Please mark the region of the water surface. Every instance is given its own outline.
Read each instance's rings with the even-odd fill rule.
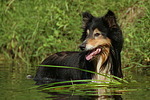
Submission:
[[[85,89],[82,91],[72,90],[72,92],[68,93],[66,92],[62,93],[62,90],[60,94],[59,89],[54,90],[56,91],[54,92],[49,92],[41,91],[37,88],[35,88],[34,82],[32,79],[28,79],[25,77],[29,74],[34,75],[35,71],[35,67],[31,67],[20,64],[9,63],[6,61],[7,62],[0,63],[0,90],[1,88],[0,95],[0,100],[48,100],[53,100],[54,98],[57,100],[150,100],[150,76],[147,70],[149,69],[147,69],[141,73],[135,72],[131,72],[129,69],[124,72],[125,76],[126,77],[132,79],[133,82],[129,84],[127,84],[120,86],[108,88],[104,88],[106,87],[96,89],[94,88],[86,91],[86,89]],[[90,95],[90,94],[94,93],[91,91],[96,91],[97,95],[96,96]],[[75,92],[78,92],[78,95],[75,95]]]

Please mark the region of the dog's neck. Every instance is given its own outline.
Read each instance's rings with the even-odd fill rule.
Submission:
[[[92,79],[95,80],[109,80],[104,76],[103,75],[111,75],[110,74],[111,64],[110,49],[109,47],[105,47],[101,49],[103,50],[102,51],[100,55],[97,55],[96,59],[94,59],[93,63],[94,61],[95,71],[97,73],[102,74],[104,74],[102,75],[101,75],[95,74]],[[108,58],[109,56],[109,60]]]

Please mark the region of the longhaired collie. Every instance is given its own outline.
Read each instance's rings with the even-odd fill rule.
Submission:
[[[123,39],[122,32],[118,24],[117,23],[115,15],[112,11],[109,10],[104,16],[100,17],[95,17],[89,13],[85,11],[82,15],[83,19],[83,31],[81,39],[82,43],[79,47],[80,47],[81,51],[71,51],[59,52],[52,55],[51,55],[42,62],[41,65],[45,65],[64,66],[68,66],[73,68],[66,68],[51,67],[47,67],[39,66],[37,70],[36,77],[35,75],[34,79],[36,82],[36,84],[47,84],[47,83],[63,81],[76,80],[90,79],[95,80],[107,80],[107,78],[102,75],[113,75],[117,77],[122,78],[123,76],[121,68],[121,56],[120,54],[122,49],[123,43]],[[76,69],[74,69],[73,67],[91,71],[93,71],[101,74],[95,74],[88,72],[83,71]]]

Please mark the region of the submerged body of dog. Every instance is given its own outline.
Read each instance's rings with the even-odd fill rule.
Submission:
[[[123,43],[123,40],[122,33],[117,23],[116,24],[116,19],[114,14],[112,11],[108,11],[108,13],[104,16],[99,18],[95,17],[88,13],[87,12],[83,13],[83,27],[84,31],[82,36],[81,39],[83,42],[80,46],[81,50],[84,50],[80,52],[71,51],[65,52],[60,52],[52,55],[45,59],[41,64],[42,65],[50,65],[67,66],[72,67],[89,70],[92,71],[102,74],[107,75],[114,75],[118,77],[123,77],[121,69],[121,60],[120,55]],[[37,83],[35,84],[42,84],[59,81],[76,80],[86,79],[101,80],[106,80],[106,77],[102,76],[103,75],[94,74],[75,69],[69,68],[44,67],[40,66],[37,71],[36,75],[34,79]]]

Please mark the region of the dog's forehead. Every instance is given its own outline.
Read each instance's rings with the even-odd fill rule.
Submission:
[[[98,29],[100,31],[106,30],[105,29],[105,28],[102,18],[94,18],[90,24],[88,28],[89,30],[93,30]]]

